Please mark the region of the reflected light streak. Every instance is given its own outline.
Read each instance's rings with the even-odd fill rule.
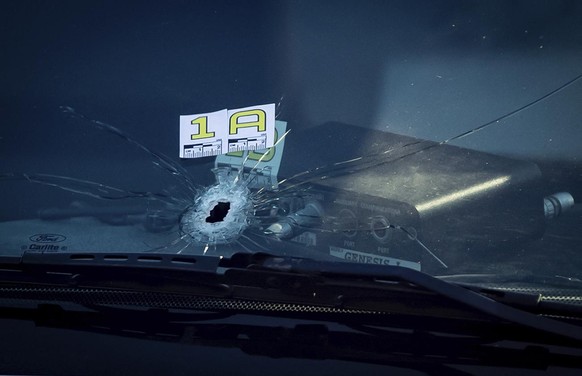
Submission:
[[[417,205],[418,212],[428,211],[459,200],[468,198],[482,192],[497,188],[510,180],[510,176],[504,176],[484,182],[446,195]]]

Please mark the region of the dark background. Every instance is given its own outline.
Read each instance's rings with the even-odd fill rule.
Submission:
[[[494,118],[539,97],[582,72],[582,4],[577,1],[420,1],[121,1],[33,1],[3,2],[0,11],[0,47],[2,54],[0,83],[1,147],[3,156],[18,152],[51,152],[43,149],[50,143],[66,148],[74,142],[97,146],[102,154],[109,150],[97,140],[84,138],[82,133],[62,132],[58,106],[67,105],[93,119],[111,123],[174,157],[177,149],[177,116],[186,114],[283,100],[282,116],[294,127],[314,126],[333,119],[441,141]],[[503,132],[475,136],[474,146],[497,151],[572,157],[582,136],[576,104],[581,95],[578,84],[550,102],[536,107],[503,128]],[[544,121],[531,125],[542,113],[547,114]],[[498,146],[499,136],[512,141]],[[520,150],[507,150],[518,144]]]

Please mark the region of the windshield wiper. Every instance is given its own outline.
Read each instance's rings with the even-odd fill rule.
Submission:
[[[71,302],[93,307],[113,304],[118,305],[169,309],[176,308],[228,313],[249,313],[291,317],[303,317],[370,325],[383,325],[390,320],[415,319],[417,326],[438,324],[439,329],[457,333],[485,335],[492,327],[503,328],[504,336],[537,341],[543,331],[545,340],[580,347],[582,342],[582,327],[577,325],[582,315],[577,307],[566,305],[545,306],[536,295],[518,294],[485,289],[480,291],[447,282],[408,268],[321,261],[304,258],[274,256],[267,254],[236,254],[228,258],[163,254],[55,253],[25,252],[20,258],[2,257],[0,267],[0,298],[31,300],[48,303]]]

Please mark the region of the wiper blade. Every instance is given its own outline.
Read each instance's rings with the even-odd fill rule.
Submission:
[[[158,305],[167,296],[182,303],[175,308],[222,310],[225,298],[231,302],[225,306],[232,312],[263,312],[331,315],[335,318],[354,315],[368,323],[381,324],[385,314],[396,315],[429,316],[444,319],[450,318],[483,322],[493,319],[534,329],[582,343],[582,327],[565,322],[579,320],[581,316],[571,312],[560,321],[501,304],[492,298],[468,289],[407,268],[320,261],[303,258],[274,256],[267,254],[236,254],[229,258],[159,254],[45,254],[30,252],[17,259],[3,258],[0,273],[0,296],[16,297],[33,292],[16,288],[13,283],[44,285],[44,291],[36,290],[35,300],[47,293],[54,300],[76,299],[81,304],[103,304],[119,298],[118,304],[156,301]],[[529,305],[537,314],[535,297],[526,305],[523,300],[517,306]],[[91,288],[91,297],[77,290]],[[207,299],[201,303],[199,297]],[[172,308],[171,304],[162,307]],[[153,301],[152,294],[157,294]]]

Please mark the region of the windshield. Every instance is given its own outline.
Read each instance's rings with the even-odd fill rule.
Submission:
[[[582,280],[581,200],[582,196],[582,107],[582,5],[577,1],[462,1],[314,2],[310,1],[202,2],[162,2],[146,5],[139,2],[18,2],[2,5],[2,112],[0,187],[0,253],[13,257],[28,252],[118,253],[132,252],[165,253],[227,257],[233,254],[259,252],[351,263],[400,266],[456,281],[544,287],[562,283],[577,289]],[[246,109],[268,104],[274,112],[274,146],[266,150],[258,139],[230,152],[207,143],[185,157],[180,144],[180,116],[214,113],[224,109]],[[192,120],[200,135],[206,125],[197,117]]]

